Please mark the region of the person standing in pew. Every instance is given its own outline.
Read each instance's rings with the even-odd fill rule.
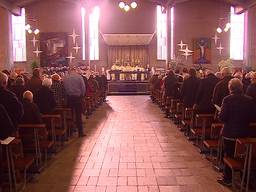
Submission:
[[[0,73],[0,104],[2,104],[5,108],[16,130],[18,124],[20,121],[23,115],[23,107],[21,102],[20,102],[15,94],[7,89],[8,81],[8,77],[5,73],[1,72]]]
[[[212,71],[208,70],[206,70],[206,76],[205,78],[200,80],[199,87],[196,96],[195,104],[193,108],[194,108],[196,113],[214,113],[215,111],[214,105],[212,104],[211,100],[214,88],[218,82],[219,81],[217,77],[214,75]]]
[[[196,96],[200,81],[196,76],[196,70],[192,68],[189,71],[189,77],[186,79],[185,79],[181,88],[181,98],[184,104],[184,107],[192,108],[195,103]]]
[[[251,98],[243,94],[243,86],[242,81],[237,78],[231,79],[228,84],[228,87],[230,95],[226,96],[223,100],[220,111],[219,116],[220,121],[224,123],[224,127],[221,133],[223,138],[224,154],[227,157],[234,157],[235,148],[235,144],[236,138],[247,137],[251,135],[249,128],[250,122],[254,122],[255,120],[254,116],[255,112],[255,104]],[[224,165],[223,178],[218,180],[219,183],[226,186],[231,186],[232,180],[232,170],[228,166]]]
[[[213,92],[212,103],[216,105],[221,106],[223,98],[229,94],[228,86],[228,82],[232,79],[231,72],[230,68],[226,67],[224,67],[221,71],[222,80],[219,81],[216,85]]]
[[[251,73],[250,78],[251,76],[251,83],[248,87],[246,91],[246,95],[247,95],[253,98],[253,99],[256,104],[256,72],[252,72],[254,73]]]
[[[52,80],[48,78],[44,78],[43,83],[42,81],[42,86],[38,91],[35,97],[35,102],[38,106],[40,110],[41,113],[46,114],[50,114],[54,112],[56,106],[56,102],[54,96],[53,91],[50,89],[52,84]]]
[[[33,101],[33,93],[30,91],[25,91],[23,94],[23,102],[24,114],[22,118],[21,123],[26,124],[37,124],[42,123],[42,120],[39,108],[38,107]]]
[[[82,111],[83,97],[85,96],[85,92],[86,88],[84,81],[81,75],[76,72],[75,68],[71,68],[69,72],[69,74],[64,80],[64,86],[67,96],[67,102],[69,107],[71,107],[75,114],[76,122],[76,128],[78,129],[79,137],[81,137],[85,136],[83,129],[82,116]]]
[[[9,137],[14,133],[16,129],[13,124],[8,114],[8,113],[5,108],[1,103],[0,105],[0,121],[1,125],[0,130],[0,140],[3,140]]]

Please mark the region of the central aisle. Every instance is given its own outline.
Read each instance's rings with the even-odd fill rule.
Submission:
[[[94,115],[88,120],[86,120],[86,126],[87,137],[81,139],[75,139],[70,143],[49,163],[49,167],[41,174],[36,183],[28,185],[28,191],[45,192],[63,192],[67,191],[96,192],[206,192],[221,192],[230,190],[223,187],[216,182],[218,175],[212,168],[212,165],[200,155],[196,148],[190,143],[186,139],[170,121],[164,118],[164,115],[155,104],[152,103],[148,96],[109,96],[107,103],[97,109]]]

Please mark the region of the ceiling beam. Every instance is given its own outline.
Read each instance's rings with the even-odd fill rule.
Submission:
[[[11,3],[6,0],[0,0],[0,7],[1,7],[5,9],[6,9],[13,14],[19,16],[17,15],[21,15],[21,8],[17,6],[15,6]]]
[[[254,0],[247,0],[247,1],[240,5],[236,5],[235,8],[236,8],[235,10],[236,12],[234,13],[239,14],[244,13],[244,12],[253,7],[256,6],[256,1]]]
[[[16,0],[17,1],[14,1],[13,5],[19,7],[23,7],[30,4],[35,2],[40,0]],[[43,0],[41,0],[41,1],[45,1]]]

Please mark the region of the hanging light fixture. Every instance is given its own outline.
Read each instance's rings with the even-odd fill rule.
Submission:
[[[125,5],[124,9],[127,13],[130,9],[130,6],[129,5]]]
[[[39,29],[35,29],[34,32],[35,36],[36,35],[40,33],[40,30]]]
[[[215,30],[219,33],[222,33],[222,29],[219,27]]]
[[[121,9],[125,8],[125,3],[121,1],[119,4],[119,6]]]
[[[136,1],[131,1],[133,2],[129,4],[123,1],[120,1],[118,5],[120,9],[122,9],[127,12],[132,8],[133,9],[137,8],[138,4],[137,5]]]
[[[25,30],[29,30],[31,28],[30,24],[26,24],[25,26]]]
[[[131,8],[135,9],[137,7],[137,3],[135,1],[130,4]]]
[[[27,30],[29,34],[32,34],[34,32],[30,29]]]

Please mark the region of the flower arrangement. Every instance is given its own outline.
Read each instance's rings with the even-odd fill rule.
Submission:
[[[31,64],[31,66],[32,70],[39,67],[39,63],[37,61],[33,61]]]
[[[227,67],[231,69],[233,68],[233,63],[231,59],[225,59],[227,60],[224,59],[222,60],[218,63],[218,65],[220,70],[224,68],[225,67]]]

